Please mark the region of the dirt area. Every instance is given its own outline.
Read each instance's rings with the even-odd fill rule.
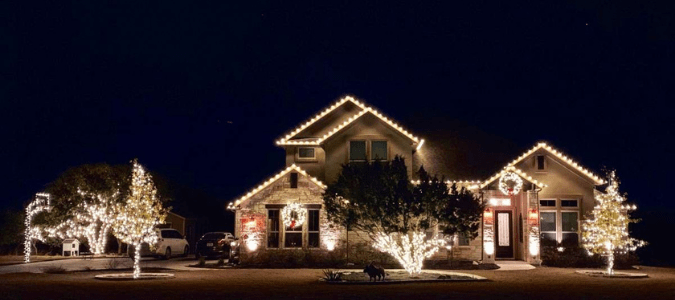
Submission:
[[[613,279],[575,274],[575,269],[543,268],[527,271],[507,271],[475,270],[462,272],[487,277],[489,281],[471,282],[416,283],[384,286],[378,285],[337,286],[319,282],[318,278],[322,276],[322,271],[317,269],[276,269],[272,270],[256,269],[203,270],[195,271],[164,271],[176,274],[174,279],[150,281],[114,282],[99,281],[93,278],[96,274],[111,273],[106,271],[92,272],[78,272],[67,274],[31,274],[25,273],[0,275],[0,299],[148,299],[255,299],[300,298],[310,299],[329,298],[344,298],[393,299],[413,297],[417,299],[432,298],[466,299],[471,298],[491,298],[565,300],[581,298],[590,299],[675,299],[675,269],[645,267],[638,271],[650,275],[648,279]]]

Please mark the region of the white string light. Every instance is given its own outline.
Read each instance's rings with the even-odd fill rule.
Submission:
[[[576,162],[561,152],[542,142],[538,144],[534,147],[517,158],[507,166],[514,166],[521,161],[539,149],[543,149],[554,155],[571,166],[578,171],[582,173],[592,179],[593,179],[596,185],[601,185],[605,183],[603,179],[594,174],[587,169],[581,166]]]
[[[39,213],[45,211],[51,210],[50,198],[50,194],[46,193],[37,193],[34,200],[26,207],[26,215],[24,225],[25,225],[24,242],[24,259],[25,263],[29,263],[30,259],[32,244],[32,240],[37,239],[42,240],[42,234],[39,228],[33,228],[31,225],[33,217]]]
[[[422,266],[425,259],[430,257],[438,251],[440,247],[444,246],[446,242],[444,238],[434,237],[426,241],[426,232],[412,232],[408,234],[398,233],[393,233],[387,234],[380,232],[373,235],[374,247],[380,251],[385,252],[393,256],[404,268],[408,272],[410,276],[415,276],[421,273]]]
[[[297,203],[290,203],[284,207],[281,211],[282,220],[284,225],[288,227],[294,228],[296,226],[301,226],[305,222],[307,215],[307,210],[301,207],[301,205]]]
[[[371,107],[367,106],[350,96],[347,96],[336,103],[329,108],[321,112],[287,135],[276,142],[277,145],[320,145],[327,139],[367,113],[369,113],[377,117],[413,141],[418,144],[417,148],[418,150],[424,142],[400,126]],[[362,110],[357,113],[324,134],[322,137],[302,140],[289,140],[294,136],[328,114],[329,113],[347,102],[348,100],[358,106]]]
[[[113,231],[116,237],[122,241],[135,247],[133,279],[139,278],[141,273],[140,264],[140,253],[142,244],[147,243],[152,249],[157,243],[159,238],[155,228],[159,224],[163,223],[166,215],[161,203],[157,198],[157,191],[151,177],[138,162],[134,160],[133,165],[132,181],[130,188],[131,192],[123,205],[119,204],[115,206],[116,219],[113,225]]]
[[[519,175],[513,172],[506,172],[501,175],[499,181],[499,185],[498,187],[501,192],[506,195],[515,195],[519,193],[522,187],[523,182]]]
[[[615,253],[622,254],[633,251],[647,244],[643,241],[630,237],[628,230],[628,224],[631,222],[628,213],[636,207],[622,204],[626,199],[618,192],[619,184],[614,171],[609,173],[609,185],[604,193],[598,191],[594,191],[597,204],[592,212],[592,218],[584,221],[582,236],[583,246],[590,252],[601,254],[608,257],[608,265],[606,271],[608,275],[613,275],[614,257]]]
[[[270,178],[248,193],[237,200],[228,204],[228,209],[232,210],[236,210],[238,206],[239,206],[245,201],[287,174],[292,171],[295,171],[307,177],[315,184],[324,190],[326,187],[322,182],[318,180],[314,177],[309,176],[307,172],[302,169],[294,164],[292,165]]]

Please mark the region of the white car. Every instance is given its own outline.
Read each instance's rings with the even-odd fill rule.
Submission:
[[[152,251],[146,242],[141,245],[141,256],[154,256],[168,259],[175,255],[186,256],[189,254],[189,245],[187,241],[177,230],[169,228],[160,228],[156,229],[158,236],[158,242]],[[132,244],[128,248],[128,256],[133,257],[135,253]]]

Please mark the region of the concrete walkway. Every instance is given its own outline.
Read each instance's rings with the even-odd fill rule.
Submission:
[[[522,271],[535,269],[535,267],[523,261],[507,260],[509,261],[496,261],[496,263],[500,268],[494,271]]]

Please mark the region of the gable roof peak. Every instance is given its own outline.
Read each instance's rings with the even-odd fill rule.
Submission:
[[[282,138],[276,141],[276,145],[320,145],[324,141],[358,119],[365,114],[369,113],[375,116],[402,134],[410,139],[419,146],[424,142],[420,139],[376,110],[351,96],[346,96],[328,108],[322,111],[310,119]],[[296,140],[290,140],[295,136],[302,131],[327,115],[334,110],[349,102],[354,104],[360,109],[359,112],[353,115],[327,132],[322,136],[308,139]]]
[[[601,185],[605,183],[603,179],[593,173],[589,169],[582,167],[582,166],[560,151],[554,148],[550,145],[543,141],[541,141],[531,149],[527,151],[511,162],[506,166],[514,166],[533,153],[539,149],[543,149],[552,154],[556,157],[564,162],[579,172],[592,179],[595,185]]]

